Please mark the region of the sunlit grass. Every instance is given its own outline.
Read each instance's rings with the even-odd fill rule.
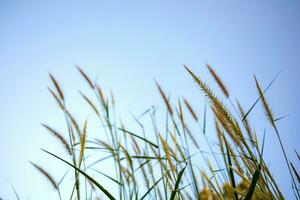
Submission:
[[[166,117],[162,119],[158,118],[155,106],[148,109],[139,117],[133,116],[138,126],[142,128],[142,133],[127,129],[116,113],[115,100],[112,94],[107,98],[98,83],[93,83],[87,74],[79,66],[77,68],[96,98],[97,102],[82,92],[80,94],[96,116],[103,133],[92,139],[87,132],[90,121],[86,120],[82,123],[77,122],[68,107],[63,91],[57,80],[50,73],[50,78],[55,89],[48,88],[64,115],[69,133],[61,133],[48,125],[42,124],[56,139],[67,150],[60,155],[51,153],[43,145],[43,151],[48,154],[66,164],[66,169],[70,168],[73,173],[61,178],[58,184],[42,166],[33,164],[50,182],[58,192],[60,199],[62,194],[69,199],[183,199],[198,199],[207,200],[232,199],[236,200],[243,199],[284,199],[280,189],[264,159],[264,135],[255,133],[255,127],[249,121],[247,116],[260,99],[269,121],[274,129],[286,162],[289,171],[295,198],[299,200],[299,176],[294,166],[289,162],[273,115],[264,94],[274,80],[263,90],[255,78],[259,99],[246,111],[239,102],[234,104],[224,83],[211,66],[207,65],[209,71],[224,95],[225,99],[231,106],[229,107],[217,97],[210,87],[188,67],[184,66],[187,72],[207,98],[207,108],[211,109],[215,123],[215,132],[206,133],[206,127],[213,124],[207,124],[206,105],[204,114],[198,114],[186,98],[181,98],[175,103],[171,102],[161,86],[156,83],[159,92],[167,111]],[[111,175],[106,174],[97,169],[97,165],[108,160],[112,160]],[[118,192],[112,192],[105,182],[100,182],[92,176],[96,173],[111,181],[116,186]],[[149,119],[152,125],[152,129],[146,129],[140,119],[141,117]],[[199,138],[204,139],[209,147],[209,152],[204,152],[200,145]],[[63,187],[59,184],[64,181],[66,177],[72,177],[73,183]],[[219,144],[212,144],[209,138],[210,134],[215,134]],[[165,127],[160,127],[158,121],[165,122]],[[197,131],[189,127],[198,127]],[[199,119],[203,120],[202,125]]]

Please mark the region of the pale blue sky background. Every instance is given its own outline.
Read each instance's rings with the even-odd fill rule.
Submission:
[[[146,1],[26,1],[0,0],[0,122],[0,196],[4,199],[14,199],[13,193],[2,177],[7,178],[16,188],[22,199],[56,198],[56,194],[41,177],[29,164],[29,160],[41,163],[56,175],[62,165],[40,152],[39,148],[43,147],[57,152],[54,139],[46,133],[39,124],[45,121],[57,128],[62,126],[62,117],[46,88],[49,83],[48,71],[54,73],[62,85],[77,114],[86,108],[81,106],[82,101],[77,94],[78,89],[87,89],[74,67],[74,63],[81,65],[94,80],[98,76],[99,81],[107,91],[112,87],[118,100],[118,107],[125,119],[130,111],[136,114],[141,113],[152,104],[158,105],[162,103],[154,85],[153,78],[157,79],[168,92],[175,98],[182,95],[187,96],[200,112],[203,107],[203,97],[182,68],[183,63],[192,68],[206,80],[213,83],[206,75],[205,62],[209,63],[215,68],[229,88],[233,97],[238,97],[247,109],[255,100],[257,95],[253,78],[254,72],[264,87],[280,69],[284,70],[267,95],[269,101],[276,116],[291,115],[278,123],[285,144],[288,149],[289,156],[299,168],[299,162],[295,159],[294,149],[300,151],[299,143],[300,81],[300,26],[300,1]],[[267,138],[265,155],[275,176],[288,200],[293,198],[290,185],[290,180],[274,133],[270,128],[261,110],[261,106],[257,106],[250,117],[257,125],[256,131],[261,132],[267,127]],[[88,112],[84,111],[84,116],[80,115],[79,120],[87,117]]]

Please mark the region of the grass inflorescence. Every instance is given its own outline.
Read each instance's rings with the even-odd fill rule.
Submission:
[[[82,68],[76,66],[79,72],[88,85],[90,91],[95,97],[90,97],[81,91],[80,94],[95,116],[96,120],[85,120],[82,124],[76,121],[67,105],[67,100],[58,82],[51,73],[50,78],[55,89],[48,88],[64,115],[69,132],[63,133],[55,130],[46,124],[42,124],[63,146],[68,154],[64,156],[43,150],[45,153],[64,163],[73,170],[73,174],[64,175],[59,183],[39,165],[31,163],[50,182],[61,198],[72,199],[129,199],[190,199],[213,200],[229,199],[238,200],[259,199],[263,200],[285,199],[264,158],[264,133],[257,134],[247,117],[257,102],[248,110],[244,109],[240,103],[233,104],[229,91],[215,70],[207,64],[208,69],[231,107],[227,106],[200,77],[195,74],[189,67],[185,66],[186,71],[206,97],[208,104],[213,116],[215,131],[207,131],[206,107],[203,115],[196,111],[187,98],[181,97],[175,105],[166,94],[158,82],[155,82],[166,109],[166,119],[158,119],[157,110],[154,106],[148,109],[140,116],[132,116],[141,131],[128,129],[116,114],[116,100],[113,94],[105,95],[104,90],[87,75]],[[290,173],[295,198],[299,200],[299,174],[293,163],[288,160],[277,126],[269,105],[264,95],[265,91],[261,87],[255,77],[258,93],[269,121],[274,129]],[[102,128],[97,135],[88,133],[92,122],[96,122]],[[66,177],[72,177],[73,183],[68,183],[67,188],[60,188],[60,183],[66,180]],[[100,170],[102,165],[110,166],[109,173]],[[147,119],[153,128],[149,128],[144,124]],[[165,120],[165,127],[160,127],[160,122]],[[217,142],[211,142],[211,137],[216,138]],[[203,138],[206,142],[206,146],[201,144]],[[111,190],[112,184],[115,189]],[[259,138],[263,138],[261,143]]]

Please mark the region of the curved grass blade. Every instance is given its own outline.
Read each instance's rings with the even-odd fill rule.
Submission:
[[[245,196],[243,200],[251,200],[255,190],[256,184],[258,180],[260,175],[261,166],[260,164],[254,173],[252,177],[251,183]]]
[[[5,178],[4,178],[10,186],[12,189],[17,199],[18,200],[20,200],[20,198],[16,190],[12,184]]]
[[[260,98],[259,96],[254,103],[246,113],[243,117],[242,121],[244,121],[247,117],[258,102],[259,102]],[[281,72],[283,70],[280,70],[271,81],[264,90],[263,93],[263,94],[268,91],[268,90],[270,87],[274,82],[277,78]]]
[[[153,190],[151,189],[155,189],[153,188],[164,178],[162,177],[156,181],[149,189],[141,198],[140,200],[142,200]]]
[[[176,195],[177,189],[178,191],[179,184],[183,174],[186,167],[186,165],[179,173],[176,181],[174,189],[171,194],[170,199],[170,200],[174,200]]]
[[[118,181],[115,179],[99,171],[95,169],[91,169],[94,171],[104,176],[114,182],[117,183],[117,184],[122,186],[123,184]]]
[[[158,148],[158,145],[157,145],[150,141],[140,136],[133,133],[122,128],[117,128],[120,130],[133,136],[144,141],[153,146],[156,148]]]
[[[42,149],[41,150],[43,151],[48,154],[49,154],[58,159],[62,161],[75,169],[84,176],[95,185],[110,199],[113,200],[115,200],[115,198],[101,185],[94,179],[90,176],[84,172],[80,169],[76,167],[70,163],[61,158],[50,152],[46,150]]]
[[[227,152],[227,156],[229,168],[228,171],[230,179],[231,184],[234,189],[236,189],[236,186],[234,174],[232,168],[232,164],[231,160],[230,153],[228,146],[228,144],[226,140],[224,140],[225,142],[225,144]],[[238,196],[236,192],[234,190],[234,199],[237,200],[238,200]]]

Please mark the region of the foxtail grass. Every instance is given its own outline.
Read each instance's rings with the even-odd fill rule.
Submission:
[[[156,80],[155,84],[159,95],[162,99],[164,109],[166,113],[165,118],[158,114],[160,107],[153,106],[140,114],[130,114],[138,128],[133,128],[126,125],[117,113],[116,97],[110,89],[110,94],[106,95],[104,87],[94,82],[81,67],[75,66],[94,96],[89,96],[87,92],[79,92],[92,113],[89,117],[89,123],[77,121],[70,108],[67,100],[60,85],[53,75],[49,75],[54,88],[49,87],[50,93],[63,112],[68,129],[68,133],[58,132],[46,124],[42,124],[57,140],[63,146],[67,153],[66,158],[43,149],[45,153],[73,170],[73,175],[67,173],[60,182],[67,176],[74,182],[61,189],[54,178],[38,165],[31,163],[48,180],[56,191],[65,193],[71,199],[118,199],[122,200],[141,199],[156,199],[183,200],[187,199],[216,200],[230,199],[237,200],[263,200],[281,200],[285,198],[263,155],[264,147],[264,135],[255,131],[255,127],[247,117],[260,99],[268,119],[276,133],[292,182],[291,189],[295,194],[295,198],[299,200],[299,174],[293,163],[289,161],[278,130],[274,116],[264,94],[275,79],[263,91],[255,77],[255,81],[259,96],[249,110],[245,110],[239,100],[235,105],[231,100],[231,94],[220,77],[212,67],[207,64],[207,68],[223,94],[226,98],[223,102],[206,83],[188,67],[184,66],[187,73],[206,98],[204,105],[196,105],[196,109],[185,97],[181,97],[174,103]],[[102,171],[104,166],[109,166],[109,173]],[[204,109],[203,116],[197,111],[199,107]],[[214,124],[208,124],[213,120]],[[86,133],[89,126],[89,134]],[[226,103],[230,103],[230,108]],[[66,193],[71,190],[71,194]],[[90,127],[99,127],[95,129]]]

